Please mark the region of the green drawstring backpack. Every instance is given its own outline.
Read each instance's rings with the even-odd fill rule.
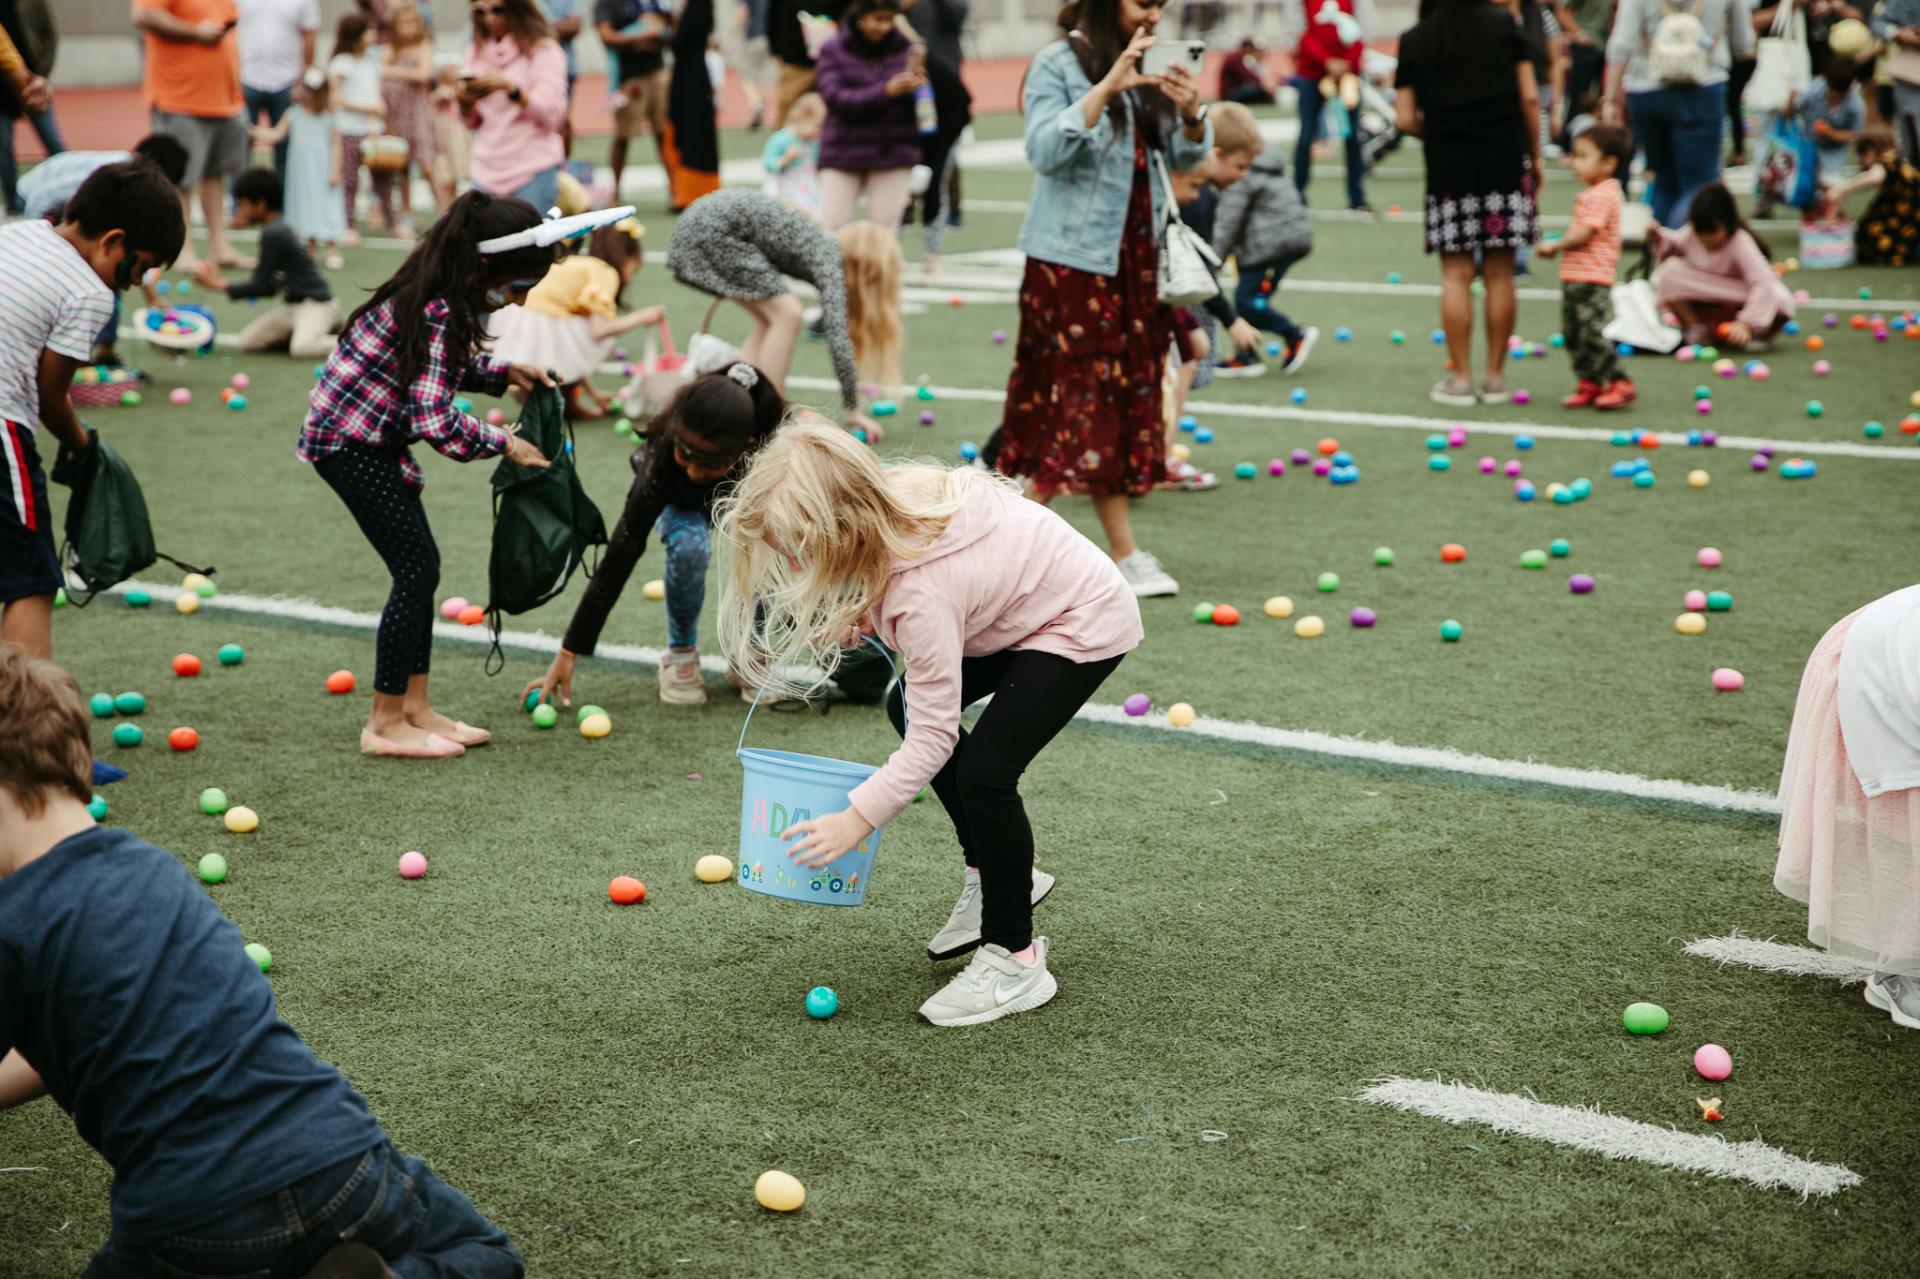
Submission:
[[[522,614],[551,600],[563,590],[575,569],[581,566],[589,548],[606,544],[607,532],[602,515],[587,496],[578,476],[562,393],[557,387],[535,387],[519,420],[519,434],[552,462],[546,469],[527,468],[502,458],[492,475],[494,526],[489,567],[488,621],[496,641],[487,666],[492,673],[504,659],[497,642],[504,614]]]
[[[81,608],[96,595],[164,559],[185,571],[212,576],[213,567],[195,568],[156,550],[147,508],[140,485],[125,460],[89,427],[89,446],[76,454],[63,444],[51,472],[51,478],[72,490],[65,517],[61,561],[69,581],[68,598]],[[85,589],[70,586],[76,579]]]

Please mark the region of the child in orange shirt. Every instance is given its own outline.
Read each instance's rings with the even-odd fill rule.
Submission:
[[[1634,402],[1637,393],[1632,381],[1621,372],[1614,347],[1602,332],[1612,317],[1610,295],[1621,253],[1622,174],[1629,164],[1632,151],[1630,135],[1620,125],[1594,124],[1574,139],[1570,167],[1585,188],[1575,201],[1571,228],[1564,236],[1537,246],[1540,257],[1561,255],[1560,274],[1563,292],[1563,335],[1579,382],[1575,392],[1562,400],[1562,407],[1614,409]]]

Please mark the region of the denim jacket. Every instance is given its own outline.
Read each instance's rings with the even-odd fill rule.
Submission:
[[[1086,126],[1084,99],[1094,88],[1065,39],[1048,44],[1030,64],[1023,95],[1026,157],[1038,176],[1019,240],[1019,249],[1030,258],[1108,276],[1117,269],[1121,234],[1132,189],[1134,152],[1132,130],[1118,131],[1105,111],[1093,127]],[[1213,146],[1210,122],[1201,141],[1192,142],[1176,127],[1165,158],[1174,170],[1185,170],[1199,163]],[[1150,165],[1155,239],[1165,215],[1166,190],[1155,163]]]

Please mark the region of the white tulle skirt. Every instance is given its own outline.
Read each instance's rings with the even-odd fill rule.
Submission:
[[[1808,905],[1808,938],[1834,954],[1868,964],[1879,972],[1920,973],[1920,789],[1896,790],[1869,799],[1859,782],[1845,747],[1838,704],[1838,671],[1845,638],[1858,612],[1835,624],[1817,645],[1805,668],[1797,699],[1780,786],[1783,811],[1774,884],[1778,891]]]
[[[583,316],[556,318],[517,305],[505,307],[493,314],[490,323],[491,350],[494,357],[517,363],[531,364],[552,371],[564,385],[586,379],[610,358],[615,341],[611,338],[597,340],[592,336],[591,320]]]

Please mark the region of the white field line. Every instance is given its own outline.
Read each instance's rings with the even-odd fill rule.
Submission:
[[[1733,964],[1774,973],[1814,976],[1847,984],[1863,983],[1872,973],[1872,966],[1843,958],[1818,949],[1746,936],[1736,931],[1728,936],[1696,939],[1684,946],[1683,953],[1714,960],[1724,965]]]
[[[1133,718],[1113,704],[1088,704],[1075,717],[1089,723],[1167,729],[1214,740],[1408,768],[1425,769],[1743,813],[1778,815],[1780,802],[1770,794],[1606,771],[1570,768],[1469,754],[1446,748],[1407,747],[1388,742],[1277,728],[1253,723],[1202,718],[1185,730],[1173,730],[1162,713]],[[378,615],[291,598],[222,593],[203,602],[202,609],[322,624],[367,631],[377,629]],[[548,655],[558,652],[560,640],[540,631],[502,630],[499,640],[503,648]],[[616,663],[657,666],[663,651],[653,646],[601,644],[595,655]],[[480,645],[492,643],[486,629],[442,621],[433,628],[437,639]],[[171,602],[183,592],[179,586],[154,583],[124,583],[113,589],[117,595],[138,584],[161,602]],[[723,658],[709,654],[701,659],[703,671],[722,675],[727,668]]]
[[[1471,433],[1608,443],[1614,431],[1608,428],[1585,428],[1549,423],[1491,421],[1226,402],[1197,399],[1189,402],[1189,412],[1196,416],[1210,415],[1340,426],[1375,427],[1432,433],[1463,425]],[[1840,441],[1793,441],[1721,434],[1719,450],[1749,451],[1765,446],[1790,455],[1864,458],[1885,461],[1920,462],[1920,448],[1877,446]],[[1004,403],[1004,391],[995,389],[936,386],[931,387],[936,398],[963,402]],[[790,377],[789,386],[797,389],[838,391],[838,384],[826,378]],[[1663,444],[1685,446],[1687,436],[1679,432],[1652,432]],[[1696,458],[1701,453],[1694,449],[1687,456]]]
[[[1760,1187],[1789,1189],[1805,1197],[1824,1196],[1861,1184],[1863,1177],[1842,1165],[1813,1162],[1791,1155],[1756,1139],[1737,1143],[1716,1135],[1690,1133],[1584,1108],[1544,1103],[1531,1098],[1476,1088],[1465,1084],[1391,1077],[1363,1089],[1354,1099],[1427,1115],[1455,1124],[1474,1122],[1505,1132],[1590,1151],[1617,1160],[1636,1160],[1724,1179],[1743,1180]]]

